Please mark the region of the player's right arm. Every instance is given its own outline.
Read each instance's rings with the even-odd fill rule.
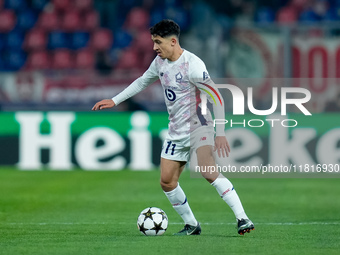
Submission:
[[[104,99],[98,102],[94,105],[92,109],[93,111],[111,108],[117,105],[131,97],[135,95],[143,90],[148,86],[154,82],[159,78],[155,62],[156,58],[151,64],[147,71],[140,77],[137,79],[132,83],[124,90],[120,93],[111,99]]]
[[[115,106],[115,102],[111,99],[104,99],[98,102],[93,106],[92,111],[95,111],[105,109],[111,108]]]

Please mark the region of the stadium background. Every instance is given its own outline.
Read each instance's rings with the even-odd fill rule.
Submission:
[[[340,94],[340,0],[263,0],[191,1],[169,0],[0,0],[0,254],[226,254],[339,254],[339,215],[340,207],[338,196],[340,189],[339,178],[231,178],[249,216],[256,225],[256,231],[243,237],[237,235],[232,213],[205,180],[195,179],[186,170],[181,177],[181,184],[203,229],[202,236],[182,239],[171,236],[182,226],[181,219],[174,211],[159,187],[159,155],[168,120],[161,86],[158,82],[128,101],[109,111],[97,112],[89,111],[96,101],[113,96],[142,74],[155,56],[147,28],[164,18],[174,19],[182,27],[181,46],[203,58],[213,80],[226,79],[241,87],[243,83],[253,86],[255,93],[254,101],[257,109],[269,109],[271,89],[286,79],[290,85],[307,88],[313,95],[307,106],[314,116],[305,116],[290,108],[289,116],[300,122],[297,128],[271,129],[266,125],[262,128],[227,128],[227,135],[232,148],[229,162],[235,165],[286,164],[340,164],[340,130],[339,124]],[[159,238],[145,238],[136,231],[136,216],[147,206],[159,206],[168,214],[170,225],[165,235]],[[236,121],[255,117],[249,113],[245,116],[234,116]],[[226,112],[231,113],[232,101],[225,101]],[[307,177],[324,177],[316,173]]]
[[[331,159],[318,154],[324,142],[317,143],[324,134],[329,134],[325,139],[337,141],[339,134],[335,129],[339,124],[331,122],[340,106],[340,50],[339,37],[340,1],[313,1],[296,0],[286,1],[251,1],[239,0],[222,2],[218,1],[145,1],[38,0],[9,0],[0,2],[0,142],[0,165],[16,165],[23,169],[38,169],[44,167],[55,169],[70,169],[77,167],[88,169],[122,169],[129,166],[135,169],[149,169],[158,166],[163,131],[167,126],[163,90],[157,82],[143,92],[114,109],[114,113],[99,114],[89,112],[95,101],[115,95],[145,71],[154,57],[148,28],[162,18],[172,18],[182,27],[181,46],[202,57],[213,79],[226,78],[237,85],[247,78],[256,92],[254,100],[258,109],[267,109],[271,99],[271,89],[277,82],[276,78],[292,78],[291,86],[304,87],[311,91],[313,96],[307,108],[315,115],[309,121],[302,118],[300,127],[319,131],[306,140],[308,150],[302,147],[294,155],[310,154],[300,160],[291,158],[295,153],[288,154],[284,162],[292,161],[297,164],[308,163],[339,163],[336,153],[337,144],[331,146],[334,150]],[[256,151],[248,152],[241,146],[243,153],[234,153],[236,163],[245,158],[243,164],[271,163],[269,152],[270,134],[268,130],[252,129],[263,142]],[[62,130],[61,139],[51,133],[53,126],[48,116],[57,114],[65,125],[54,130]],[[130,131],[141,133],[145,129],[144,138],[131,140]],[[137,109],[149,113],[136,116],[135,126],[131,121]],[[226,112],[231,112],[232,100],[226,100]],[[102,155],[89,156],[95,149],[102,150]],[[232,138],[235,145],[242,137],[241,132],[239,137]],[[252,161],[253,155],[260,155],[261,160]],[[78,151],[79,144],[89,148]],[[137,151],[147,145],[147,150]],[[139,120],[146,123],[139,127]]]

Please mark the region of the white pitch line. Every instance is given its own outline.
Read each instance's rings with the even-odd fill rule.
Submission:
[[[122,225],[131,225],[136,223],[128,222],[75,222],[36,222],[38,223],[30,222],[0,222],[0,225],[42,225],[40,226],[47,225],[113,225],[117,224]],[[340,222],[296,222],[298,223],[290,222],[256,222],[253,224],[258,225],[266,225],[285,226],[289,226],[310,225],[340,225]],[[204,222],[200,222],[201,225],[234,225],[237,223],[226,222],[214,223]],[[170,225],[180,225],[185,224],[182,222],[169,222]]]

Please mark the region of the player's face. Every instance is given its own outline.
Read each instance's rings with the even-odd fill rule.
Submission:
[[[165,58],[170,59],[173,54],[174,50],[174,46],[176,42],[174,37],[166,37],[164,38],[157,35],[152,35],[152,39],[154,43],[154,45],[153,50],[156,51],[157,55],[162,58],[164,59]]]

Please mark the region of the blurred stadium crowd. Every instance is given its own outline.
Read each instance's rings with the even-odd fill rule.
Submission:
[[[253,62],[249,61],[251,54],[249,47],[230,43],[230,32],[233,27],[240,25],[258,27],[287,25],[291,27],[296,27],[306,24],[328,24],[340,21],[340,0],[225,0],[108,0],[0,0],[0,106],[15,102],[28,109],[22,102],[37,103],[52,103],[69,102],[79,105],[79,101],[88,105],[109,94],[113,95],[127,85],[147,68],[155,56],[148,28],[163,18],[173,19],[181,26],[182,34],[181,44],[201,57],[205,62],[212,77],[228,77],[225,66],[226,58],[234,61],[229,67],[236,63],[238,70],[244,70],[243,74],[248,74],[257,66],[255,57]],[[163,92],[155,87],[148,95],[158,106],[163,100]],[[265,61],[263,65],[270,73],[273,60],[266,58],[269,54],[263,54]],[[277,40],[264,35],[264,39],[270,49],[271,41]],[[39,77],[27,71],[42,71],[44,78]],[[275,56],[278,67],[282,67],[280,57]],[[149,109],[164,109],[163,102],[161,107],[153,106]],[[2,74],[15,73],[14,78]],[[57,71],[63,73],[62,77],[54,74]],[[80,71],[82,75],[73,75],[75,71]],[[260,48],[260,54],[263,47],[259,44],[254,46]],[[144,100],[148,98],[142,95],[139,99]],[[134,103],[132,109],[139,108]],[[301,62],[302,67],[309,65]],[[257,73],[263,72],[258,68]],[[238,72],[235,76],[243,75]],[[273,72],[273,77],[278,74]],[[88,76],[95,73],[96,76]],[[333,41],[329,40],[331,46]]]
[[[124,1],[110,0],[0,0],[0,71],[34,70],[47,69],[92,69],[96,68],[105,72],[114,69],[146,68],[154,56],[148,28],[158,21],[164,18],[170,18],[176,20],[184,32],[196,27],[202,28],[206,24],[211,24],[206,20],[207,12],[217,12],[216,18],[226,26],[232,23],[254,23],[261,24],[306,22],[311,23],[323,21],[336,21],[340,19],[340,0],[280,0],[276,1],[264,0],[253,1],[249,0],[230,0],[226,1],[212,0],[208,1],[152,0],[128,0]]]

